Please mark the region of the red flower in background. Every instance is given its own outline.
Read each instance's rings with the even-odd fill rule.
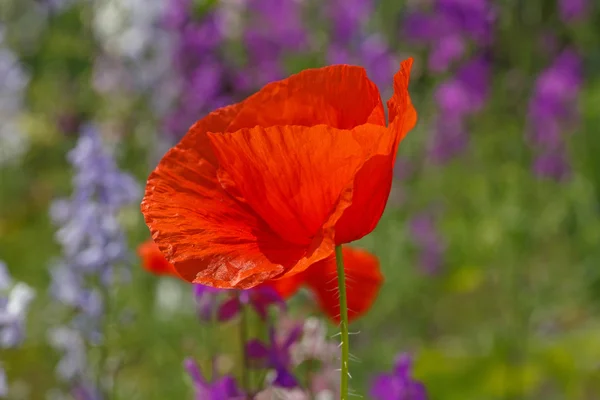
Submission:
[[[354,320],[367,312],[375,301],[383,281],[377,257],[364,250],[343,246],[343,253],[347,292],[348,316],[350,322]],[[271,286],[284,298],[289,298],[302,286],[307,286],[314,294],[321,310],[331,319],[335,322],[340,323],[340,310],[336,262],[333,255],[315,264],[305,271],[290,277],[271,281],[264,284]]]
[[[149,239],[138,246],[137,252],[142,261],[142,266],[149,272],[156,275],[172,275],[179,277],[173,266],[168,262],[156,244],[150,239]]]
[[[290,277],[268,281],[245,294],[249,300],[243,301],[244,297],[232,297],[219,307],[218,316],[219,320],[229,320],[239,312],[242,302],[250,303],[262,319],[266,318],[266,307],[281,302],[278,298],[287,299],[291,297],[303,286],[308,287],[315,296],[321,310],[334,322],[339,323],[339,306],[336,261],[333,255],[314,264],[306,270]],[[383,281],[378,258],[365,250],[343,246],[344,267],[348,292],[347,297],[350,322],[354,320],[367,312],[375,301]],[[138,246],[138,252],[142,260],[142,265],[147,271],[157,275],[170,275],[181,278],[169,263],[151,239]],[[269,293],[274,290],[274,296]]]
[[[390,192],[393,167],[398,144],[416,123],[416,113],[407,94],[412,59],[403,62],[394,79],[394,95],[388,102],[390,124],[386,126],[384,109],[377,87],[368,79],[364,68],[343,65],[307,70],[281,81],[271,83],[243,102],[217,110],[197,122],[176,146],[167,153],[149,177],[141,208],[154,240],[182,278],[191,282],[222,288],[249,288],[274,278],[291,276],[332,255],[335,246],[359,239],[372,231],[381,217]]]

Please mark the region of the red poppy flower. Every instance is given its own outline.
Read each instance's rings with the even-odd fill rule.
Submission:
[[[391,187],[393,165],[398,144],[416,123],[416,114],[408,94],[409,73],[412,63],[410,59],[403,62],[394,79],[394,95],[388,102],[390,124],[386,127],[384,109],[376,86],[368,78],[363,68],[343,65],[307,70],[281,81],[271,83],[244,101],[215,111],[197,122],[176,146],[167,153],[149,177],[141,208],[154,240],[184,280],[221,288],[249,288],[273,278],[293,275],[330,256],[336,245],[357,240],[373,230],[382,215]]]
[[[383,281],[377,257],[364,250],[343,246],[344,267],[346,279],[348,312],[350,322],[364,314],[369,310],[376,298]],[[321,310],[331,319],[337,323],[340,323],[340,307],[337,276],[337,270],[335,256],[333,255],[316,263],[302,273],[276,280],[270,281],[264,284],[271,286],[285,299],[292,296],[303,285],[307,286],[314,294]]]
[[[142,266],[149,272],[158,275],[172,275],[179,277],[174,268],[166,259],[155,243],[150,239],[139,245],[137,251],[142,261]]]

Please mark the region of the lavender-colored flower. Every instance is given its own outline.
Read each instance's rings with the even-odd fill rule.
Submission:
[[[249,341],[246,345],[246,352],[249,359],[255,362],[260,367],[271,369],[275,371],[275,377],[272,383],[275,387],[292,388],[299,386],[296,378],[290,370],[292,363],[290,350],[292,346],[302,335],[302,326],[297,326],[289,332],[283,341],[278,340],[274,327],[270,327],[269,332],[269,343],[265,344],[255,339]]]
[[[409,225],[413,240],[419,250],[419,263],[425,272],[431,274],[436,273],[440,268],[442,264],[445,247],[443,241],[436,228],[433,216],[427,213],[421,213],[412,218]]]
[[[70,198],[56,200],[50,209],[50,216],[59,227],[55,238],[62,248],[62,259],[57,261],[51,271],[51,281],[50,292],[57,301],[72,310],[72,319],[64,326],[51,330],[49,334],[49,343],[61,352],[63,357],[57,366],[57,376],[72,385],[73,394],[83,399],[95,399],[96,393],[101,393],[101,388],[94,387],[92,374],[103,374],[101,365],[98,370],[91,370],[87,364],[86,351],[88,346],[102,345],[102,335],[107,291],[128,276],[129,253],[124,233],[118,221],[118,213],[124,207],[138,201],[141,189],[133,177],[120,171],[111,155],[104,147],[96,127],[87,125],[81,134],[76,146],[68,155],[68,159],[75,170],[73,181],[74,191]]]
[[[27,150],[29,145],[27,137],[22,130],[18,121],[20,114],[23,110],[25,89],[28,82],[28,78],[14,53],[4,45],[4,26],[0,22],[0,78],[0,112],[0,120],[3,122],[0,125],[0,165],[17,162],[20,158]]]
[[[63,381],[79,381],[86,378],[87,370],[87,357],[84,339],[78,331],[72,328],[62,326],[50,330],[48,334],[48,340],[51,345],[62,352],[62,357],[56,367],[56,373]]]
[[[26,313],[31,302],[35,296],[35,292],[27,285],[21,282],[13,283],[5,264],[0,260],[0,348],[11,348],[19,346],[22,342],[24,338],[25,323]]]
[[[327,339],[327,327],[323,321],[314,317],[305,320],[302,327],[302,334],[299,340],[294,343],[291,348],[291,354],[294,365],[298,365],[307,360],[317,360],[326,363],[339,359],[339,343]]]
[[[268,310],[269,306],[274,305],[278,306],[282,309],[285,309],[285,302],[277,292],[272,287],[266,286],[261,286],[251,289],[240,291],[228,300],[221,304],[217,313],[219,321],[226,321],[232,319],[241,312],[243,306],[250,306],[255,310],[262,320],[266,320]]]
[[[14,348],[18,346],[23,342],[25,335],[25,320],[27,311],[31,302],[35,298],[35,293],[32,288],[21,282],[14,283],[4,262],[0,261],[0,348]],[[0,363],[0,397],[5,397],[8,393],[8,386],[5,371]]]
[[[6,397],[8,394],[8,386],[6,374],[3,368],[0,365],[0,397]]]
[[[340,376],[339,371],[339,360],[340,354],[339,343],[331,340],[327,336],[327,328],[323,320],[312,317],[306,320],[303,325],[302,337],[290,349],[293,365],[298,365],[306,361],[316,360],[320,366],[318,372],[311,375],[311,379],[309,384],[311,391],[315,395],[317,399],[333,399],[338,397]]]
[[[401,354],[395,363],[392,373],[388,374],[383,374],[376,378],[371,387],[370,396],[375,400],[427,400],[428,396],[424,385],[412,377],[412,359],[410,355],[406,354]]]
[[[196,400],[240,400],[246,398],[238,387],[233,377],[225,376],[215,380],[214,382],[210,383],[203,377],[197,363],[191,359],[185,359],[184,364],[185,368],[191,379],[194,387],[195,397]]]

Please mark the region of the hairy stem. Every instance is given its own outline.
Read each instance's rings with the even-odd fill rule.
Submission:
[[[341,340],[341,353],[340,400],[348,400],[349,368],[349,342],[348,319],[348,314],[346,288],[344,267],[342,249],[341,245],[335,247],[337,270],[340,305],[340,318]]]

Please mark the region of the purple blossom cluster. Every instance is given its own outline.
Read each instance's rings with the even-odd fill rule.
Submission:
[[[580,21],[585,18],[585,17],[589,11],[589,7],[588,0],[558,0],[558,12],[561,19],[565,22],[570,23]]]
[[[25,328],[26,316],[29,306],[35,295],[34,290],[27,285],[21,282],[14,282],[10,275],[4,262],[0,261],[0,349],[13,348],[18,347],[23,341],[25,337]],[[4,369],[0,362],[0,398],[7,396],[8,392],[8,384]]]
[[[173,0],[167,5],[162,20],[165,30],[172,40],[171,64],[173,69],[167,78],[171,87],[177,87],[175,99],[163,122],[165,132],[176,138],[180,138],[198,118],[221,106],[232,103],[269,82],[284,78],[289,72],[285,63],[290,55],[304,54],[308,56],[323,52],[323,40],[315,36],[308,28],[304,16],[308,10],[307,2],[299,0],[227,0],[198,12],[191,0]],[[398,67],[399,61],[382,35],[367,32],[366,27],[374,8],[373,0],[354,0],[347,2],[335,1],[318,5],[326,18],[321,27],[330,29],[325,55],[328,63],[346,63],[364,66],[375,83],[384,88],[389,87],[391,77]],[[237,38],[243,45],[243,52],[231,47],[229,41]]]
[[[493,40],[494,17],[495,13],[491,4],[486,0],[435,0],[428,11],[416,11],[409,13],[404,24],[404,33],[409,40],[427,47],[429,51],[428,70],[436,75],[453,69],[455,73],[443,81],[435,88],[434,97],[438,110],[434,123],[429,150],[429,156],[433,162],[442,164],[447,162],[462,152],[468,144],[469,138],[467,125],[469,117],[480,111],[486,103],[490,78],[490,61],[487,55],[489,47]]]
[[[582,61],[577,52],[571,49],[566,49],[557,55],[549,67],[544,70],[535,81],[534,90],[529,102],[528,116],[530,141],[533,146],[536,156],[533,167],[535,174],[540,177],[561,180],[569,176],[570,169],[567,154],[565,148],[564,133],[574,126],[577,121],[577,100],[582,84]]]
[[[376,378],[371,388],[370,395],[374,400],[427,400],[428,396],[424,385],[412,377],[412,359],[410,355],[404,353],[399,355],[394,365],[393,371],[388,374],[383,374]]]
[[[324,4],[324,12],[328,19],[326,25],[330,25],[330,35],[327,53],[327,61],[331,64],[352,64],[364,66],[371,79],[382,89],[390,86],[391,78],[398,67],[400,61],[390,48],[384,36],[378,32],[371,32],[367,31],[367,25],[373,14],[375,2],[371,0],[353,0],[347,1],[335,0]]]
[[[433,215],[429,213],[421,213],[413,216],[409,224],[413,241],[418,249],[419,264],[424,272],[428,274],[435,274],[442,266],[445,249],[445,244],[440,234],[437,229]]]
[[[233,90],[235,83],[235,76],[224,60],[223,46],[225,41],[223,27],[219,19],[219,14],[213,9],[206,10],[199,15],[196,11],[194,2],[190,0],[174,0],[169,2],[162,17],[162,25],[172,41],[171,47],[172,51],[171,55],[172,74],[169,80],[177,89],[176,101],[171,110],[164,120],[164,130],[173,137],[178,138],[184,135],[191,125],[202,116],[215,109],[233,102]]]
[[[315,318],[310,318],[302,322],[291,320],[284,314],[286,304],[271,287],[259,287],[242,291],[231,291],[214,289],[195,284],[194,293],[202,323],[216,320],[222,323],[237,318],[241,330],[248,319],[243,313],[253,309],[258,317],[258,322],[266,327],[268,333],[266,341],[251,337],[242,337],[247,362],[240,368],[268,371],[267,377],[261,386],[256,388],[243,387],[231,375],[215,376],[210,382],[203,376],[197,363],[191,359],[185,360],[184,366],[192,381],[196,399],[242,399],[250,395],[257,399],[280,398],[310,399],[310,393],[324,395],[337,393],[339,381],[339,374],[337,370],[339,354],[338,343],[326,340],[327,330],[323,321]],[[321,367],[312,376],[308,382],[301,382],[294,371],[301,363],[315,361]],[[268,309],[272,306],[279,310],[276,324],[269,318]],[[213,359],[213,371],[217,370]]]
[[[67,325],[51,330],[49,337],[50,343],[64,354],[57,367],[57,375],[62,379],[76,386],[88,383],[91,372],[86,370],[85,352],[88,345],[102,345],[106,307],[113,286],[128,278],[129,252],[123,231],[118,220],[118,213],[124,207],[139,201],[140,187],[133,177],[120,171],[111,155],[105,149],[96,127],[88,124],[82,131],[75,148],[68,154],[68,158],[75,171],[73,182],[74,189],[71,198],[56,200],[51,207],[51,218],[59,227],[55,238],[62,248],[62,257],[51,270],[51,295],[70,310],[71,319]]]
[[[28,149],[28,144],[27,135],[24,134],[18,121],[20,115],[24,107],[24,101],[25,89],[29,79],[15,55],[4,43],[4,25],[0,22],[0,77],[0,119],[2,123],[0,126],[0,166],[18,161],[23,153]]]
[[[252,90],[272,81],[281,79],[286,75],[284,57],[292,52],[297,54],[308,50],[310,43],[310,38],[302,17],[304,5],[302,1],[294,0],[247,0],[245,6],[246,22],[243,29],[242,40],[246,50],[246,61],[244,71],[245,79],[239,81],[243,88]]]

